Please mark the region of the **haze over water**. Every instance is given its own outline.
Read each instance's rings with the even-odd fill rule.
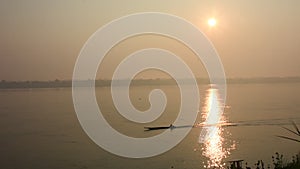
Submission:
[[[232,159],[244,159],[251,166],[258,160],[263,160],[267,163],[271,163],[271,157],[277,151],[289,158],[300,150],[297,142],[280,139],[274,135],[281,135],[292,136],[279,125],[290,127],[290,119],[293,119],[296,123],[300,123],[299,108],[297,104],[300,100],[300,89],[298,83],[283,83],[281,84],[242,84],[228,85],[228,94],[226,106],[220,120],[233,124],[239,124],[234,126],[213,127],[216,135],[214,142],[206,143],[199,143],[200,127],[193,128],[189,134],[181,143],[171,150],[161,155],[145,159],[130,159],[118,157],[103,150],[91,141],[81,128],[74,112],[70,88],[48,89],[14,89],[0,91],[0,114],[1,154],[2,168],[75,168],[105,168],[109,169],[122,168],[184,168],[201,169],[217,163],[223,164]],[[164,113],[158,120],[147,125],[160,126],[168,126],[175,118],[179,109],[179,92],[177,86],[132,86],[130,95],[131,100],[138,110],[146,110],[150,106],[147,100],[150,89],[158,87],[165,91],[168,98],[168,103]],[[116,130],[129,136],[142,137],[150,137],[162,131],[145,132],[143,128],[145,125],[133,123],[123,118],[116,111],[111,100],[110,87],[98,87],[96,90],[98,102],[106,119]],[[215,94],[208,84],[200,86],[201,103],[197,123],[204,123],[205,110],[209,100]]]

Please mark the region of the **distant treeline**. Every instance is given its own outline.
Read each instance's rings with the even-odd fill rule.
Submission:
[[[72,87],[72,80],[59,80],[57,79],[53,81],[8,81],[2,80],[0,83],[0,89],[19,88],[59,88]],[[227,78],[227,84],[241,84],[262,83],[300,83],[300,77],[269,77],[267,78]],[[175,85],[176,81],[173,79],[136,79],[131,81],[131,85],[140,85],[138,86],[147,85]],[[82,87],[86,87],[91,86],[94,82],[96,87],[102,87],[111,85],[111,80],[95,80],[95,82],[91,80],[83,80],[76,83],[76,84]],[[210,84],[209,79],[201,78],[197,78],[196,80],[198,84]],[[190,84],[194,81],[191,79],[181,79],[181,83],[186,84]],[[120,86],[124,85],[126,82],[126,80],[116,80],[116,84]]]

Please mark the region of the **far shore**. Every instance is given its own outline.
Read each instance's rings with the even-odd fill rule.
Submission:
[[[59,80],[57,79],[52,81],[8,81],[4,80],[0,81],[0,89],[6,89],[27,88],[65,88],[72,87],[72,80]],[[265,84],[288,83],[300,83],[300,77],[264,77],[260,78],[230,78],[226,79],[226,84]],[[162,79],[156,78],[158,79],[135,79],[131,81],[131,85],[135,86],[156,85],[160,86],[161,85],[176,85],[176,81],[173,79]],[[104,79],[98,80],[83,80],[77,81],[80,87],[90,87],[93,83],[97,87],[103,87],[110,86],[112,81]],[[203,78],[197,78],[196,80],[198,84],[210,84],[209,79]],[[191,84],[193,81],[193,79],[181,79],[182,84]],[[123,86],[127,80],[126,79],[116,80],[118,85]]]

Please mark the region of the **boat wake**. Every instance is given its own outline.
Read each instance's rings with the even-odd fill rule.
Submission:
[[[250,120],[231,122],[223,122],[212,124],[199,123],[192,125],[175,126],[173,125],[168,126],[144,127],[145,131],[158,130],[172,129],[189,128],[193,128],[210,127],[214,126],[223,127],[233,127],[252,126],[270,126],[275,125],[273,126],[289,125],[293,125],[293,123],[298,124],[300,124],[300,118],[289,118],[287,119],[280,118],[276,119],[270,119],[254,120]]]

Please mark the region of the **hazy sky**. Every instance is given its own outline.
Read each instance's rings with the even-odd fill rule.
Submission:
[[[207,1],[191,0],[185,1],[167,0],[163,1],[159,0],[144,1],[114,0],[107,1],[77,0],[50,0],[46,1],[34,0],[1,0],[0,8],[0,79],[11,80],[38,80],[71,79],[74,66],[77,56],[86,40],[99,28],[112,20],[125,15],[140,12],[163,12],[173,14],[186,19],[194,24],[208,36],[215,46],[219,53],[223,63],[227,77],[251,77],[274,76],[300,76],[300,1],[296,0],[284,1],[275,0],[263,1]],[[186,61],[190,63],[197,76],[201,75],[196,64],[192,60],[187,52],[179,51],[180,47],[175,48],[162,43],[153,43],[160,37],[139,37],[126,44],[131,44],[130,50],[144,47],[149,47],[159,44],[183,54]],[[115,66],[120,59],[120,55],[126,54],[128,46],[123,44],[120,49],[107,55],[107,62]],[[206,22],[209,17],[215,17],[219,23],[215,28],[209,29]],[[104,77],[112,75],[106,63],[107,70],[103,69],[104,73],[99,70]],[[169,39],[165,42],[177,43]],[[137,45],[139,41],[143,41],[142,45]]]

